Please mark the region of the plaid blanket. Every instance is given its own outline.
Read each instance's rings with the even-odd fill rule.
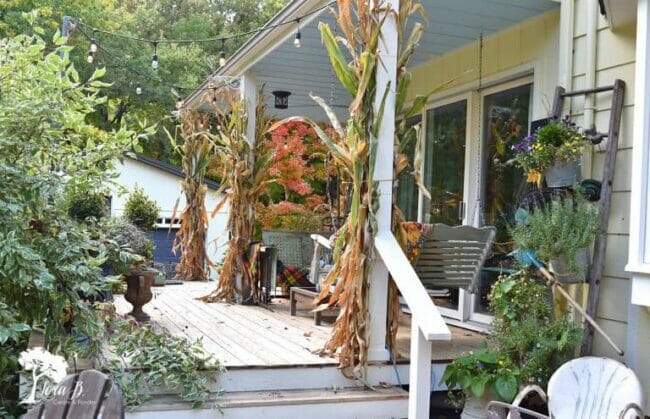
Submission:
[[[278,260],[277,265],[277,272],[276,285],[286,287],[311,287],[314,285],[308,280],[309,273],[309,269],[305,268],[304,269],[294,266],[285,266],[282,262]]]

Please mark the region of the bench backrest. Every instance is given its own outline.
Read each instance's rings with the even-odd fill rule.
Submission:
[[[496,227],[486,227],[478,228],[470,226],[461,226],[453,227],[443,224],[434,224],[430,232],[423,237],[423,244],[419,255],[415,261],[414,267],[425,288],[432,288],[455,287],[467,289],[473,293],[477,292],[482,267],[489,254],[496,232]]]
[[[30,409],[23,418],[28,419],[94,419],[100,417],[104,419],[124,419],[124,408],[121,394],[117,386],[113,384],[105,374],[95,370],[87,370],[80,373],[67,376],[60,384],[53,398]]]

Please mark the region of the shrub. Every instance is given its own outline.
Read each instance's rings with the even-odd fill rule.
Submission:
[[[157,220],[159,216],[160,209],[155,201],[148,197],[140,187],[136,186],[133,191],[129,196],[125,205],[124,217],[131,223],[142,230],[147,231],[154,229]]]
[[[79,221],[83,222],[90,218],[98,220],[108,215],[108,208],[107,199],[103,194],[90,192],[84,193],[79,192],[74,194],[69,201],[68,206],[68,212],[69,216]]]
[[[154,246],[152,241],[148,239],[144,232],[124,218],[111,218],[102,225],[103,233],[107,239],[106,243],[108,258],[107,262],[113,269],[113,273],[119,275],[124,274],[128,274],[133,264],[142,263],[152,260]]]

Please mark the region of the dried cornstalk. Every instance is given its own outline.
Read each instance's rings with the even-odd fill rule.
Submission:
[[[344,37],[335,37],[327,24],[321,23],[319,28],[335,74],[352,97],[347,124],[343,126],[322,98],[311,96],[325,110],[337,134],[337,138],[330,138],[314,122],[304,118],[289,118],[293,120],[305,120],[312,125],[346,175],[351,179],[352,191],[349,214],[340,230],[333,250],[334,266],[326,278],[317,301],[326,301],[318,309],[336,305],[340,306],[340,313],[334,325],[331,338],[326,345],[327,352],[338,354],[340,367],[345,376],[365,380],[369,339],[368,299],[370,259],[373,255],[373,243],[376,232],[375,210],[378,206],[376,184],[372,179],[377,145],[377,134],[383,115],[386,91],[377,91],[375,79],[377,69],[381,64],[378,60],[378,45],[381,28],[387,15],[379,8],[371,9],[371,3],[366,0],[337,0],[338,11],[333,14]],[[423,11],[421,5],[411,0],[402,2],[397,18],[400,43],[396,105],[396,116],[407,118],[421,111],[429,95],[417,96],[408,110],[404,112],[410,76],[405,67],[423,30],[421,24],[416,24],[410,37],[404,42],[402,38],[408,17],[414,13]],[[391,304],[389,324],[389,342],[394,342],[399,305],[394,283],[391,287]],[[395,171],[405,169],[404,161],[399,154],[395,161]],[[382,98],[376,113],[373,106],[377,94]],[[401,134],[396,134],[395,142],[401,145]],[[351,59],[346,58],[341,47],[345,48]],[[327,298],[331,286],[334,292]]]
[[[181,135],[183,142],[178,144],[174,137],[170,136],[174,148],[180,155],[182,159],[182,169],[185,177],[181,184],[181,188],[186,200],[186,206],[180,216],[181,225],[174,242],[173,250],[181,252],[180,262],[176,267],[176,278],[183,280],[207,280],[210,267],[214,265],[207,254],[206,239],[209,220],[205,206],[205,199],[207,188],[204,182],[207,171],[213,152],[213,143],[204,127],[208,125],[207,118],[194,112],[184,111],[181,115]],[[174,220],[179,201],[177,201],[173,211],[172,219]]]
[[[259,294],[254,275],[254,266],[248,262],[248,251],[253,238],[255,222],[255,206],[268,183],[272,181],[269,171],[271,167],[273,154],[268,145],[269,127],[270,123],[266,111],[263,92],[260,90],[255,112],[256,126],[254,145],[250,144],[246,133],[248,122],[245,100],[227,88],[218,93],[218,104],[214,105],[218,134],[211,136],[216,145],[217,165],[220,171],[224,189],[223,198],[212,212],[216,214],[228,201],[229,205],[228,228],[230,239],[219,275],[218,288],[209,295],[203,297],[203,301],[233,300],[240,296],[241,301],[257,302]]]

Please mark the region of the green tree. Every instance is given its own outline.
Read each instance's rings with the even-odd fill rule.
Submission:
[[[262,26],[285,4],[286,0],[95,0],[10,0],[0,3],[0,35],[9,36],[25,32],[28,28],[19,14],[35,9],[45,18],[46,34],[54,34],[66,14],[90,26],[77,25],[68,42],[76,47],[70,58],[82,77],[89,77],[94,69],[104,67],[108,70],[104,79],[113,83],[100,91],[108,100],[98,105],[90,120],[95,126],[105,129],[117,128],[123,122],[137,128],[137,120],[158,123],[157,132],[142,143],[146,155],[180,164],[180,157],[175,156],[164,129],[173,132],[174,119],[171,115],[177,99],[184,97],[192,91],[178,87],[196,87],[210,74],[218,68],[219,54],[222,47],[219,41],[196,44],[159,44],[156,50],[160,65],[156,71],[151,68],[153,46],[100,33],[95,33],[100,49],[92,66],[85,62],[93,27],[150,39],[196,39],[230,35],[245,32]],[[240,37],[226,42],[225,47],[228,57],[248,38]],[[143,93],[137,96],[135,89],[139,82]]]

